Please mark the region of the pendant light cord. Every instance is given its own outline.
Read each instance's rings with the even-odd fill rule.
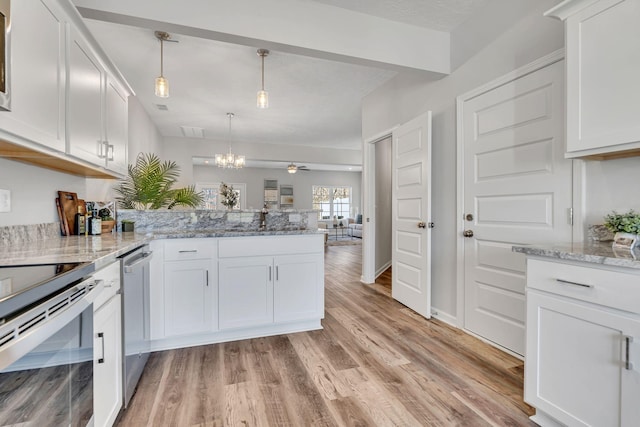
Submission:
[[[264,92],[264,65],[265,55],[263,54],[261,55],[262,65],[262,89]]]
[[[163,45],[164,41],[161,37],[160,41],[161,43],[161,68],[160,76],[163,77]]]

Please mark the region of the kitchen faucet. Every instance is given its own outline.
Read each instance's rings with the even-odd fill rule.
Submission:
[[[260,227],[258,227],[262,230],[266,229],[266,215],[268,214],[267,205],[265,202],[264,205],[260,213]]]

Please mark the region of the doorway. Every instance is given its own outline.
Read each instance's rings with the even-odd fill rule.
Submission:
[[[374,223],[375,231],[375,278],[377,278],[391,267],[392,261],[392,202],[391,198],[392,192],[392,137],[390,135],[385,138],[374,143],[375,149],[375,191],[374,202],[375,206],[374,215],[375,219]]]
[[[391,136],[391,197],[392,215],[391,222],[392,286],[392,297],[417,313],[427,318],[431,315],[431,156],[431,112],[429,111],[381,135],[366,142],[363,148],[364,159],[363,164],[364,214],[362,283],[372,284],[376,279],[375,257],[376,243],[380,240],[376,234],[375,199],[376,172],[375,167],[375,143]]]

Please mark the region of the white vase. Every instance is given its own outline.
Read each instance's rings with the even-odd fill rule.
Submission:
[[[613,247],[616,248],[627,249],[631,250],[637,246],[640,240],[638,235],[630,233],[622,232],[616,232],[614,238]]]

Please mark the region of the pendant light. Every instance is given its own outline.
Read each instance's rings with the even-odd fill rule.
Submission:
[[[229,120],[228,131],[228,140],[229,148],[227,154],[215,154],[215,162],[216,166],[223,168],[230,169],[239,169],[245,166],[245,156],[233,154],[231,148],[231,120],[234,116],[234,113],[228,112],[227,116]]]
[[[268,108],[268,92],[264,88],[264,60],[266,56],[270,53],[268,49],[258,49],[257,53],[261,58],[261,83],[262,81],[261,90],[257,94],[257,107],[263,109]]]
[[[155,37],[159,40],[161,44],[160,55],[160,76],[155,79],[155,95],[162,98],[166,98],[169,97],[169,86],[168,81],[163,75],[163,48],[164,42],[170,38],[170,34],[166,32],[160,31],[155,31],[154,33]]]

